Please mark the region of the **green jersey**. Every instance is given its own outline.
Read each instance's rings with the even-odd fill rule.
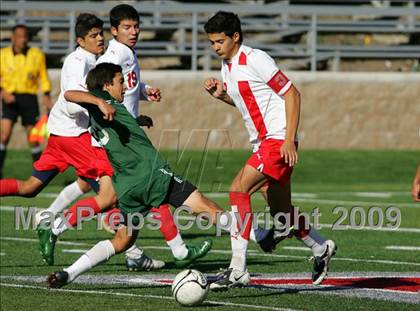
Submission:
[[[164,161],[152,144],[143,129],[139,127],[135,119],[130,115],[125,106],[117,102],[106,91],[94,91],[92,94],[105,100],[116,110],[113,121],[108,121],[103,119],[103,114],[96,105],[82,105],[89,111],[91,131],[92,136],[103,146],[114,169],[114,174],[112,178],[113,184],[119,200],[119,208],[126,213],[135,212],[147,213],[151,207],[159,207],[166,197],[171,179],[173,175],[166,161]]]

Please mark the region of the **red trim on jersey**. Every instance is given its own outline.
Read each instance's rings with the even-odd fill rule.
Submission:
[[[291,89],[293,85],[293,83],[290,83],[290,84],[286,91],[283,92],[282,96],[285,96]]]
[[[224,90],[227,91],[227,85],[224,81],[223,86],[224,84]]]
[[[239,65],[247,65],[247,57],[245,53],[243,52],[242,51],[239,57]]]
[[[230,73],[232,67],[232,63],[228,63],[227,66],[228,64],[228,69]]]
[[[283,74],[281,70],[279,70],[267,83],[267,85],[271,88],[272,88],[275,93],[279,93],[286,85],[289,81],[289,79]]]
[[[258,105],[250,87],[248,81],[238,81],[238,85],[239,91],[244,102],[250,115],[256,129],[258,133],[258,138],[264,139],[267,134],[267,130],[264,121],[263,117]]]

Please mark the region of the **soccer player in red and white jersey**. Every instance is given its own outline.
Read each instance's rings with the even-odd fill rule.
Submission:
[[[336,252],[335,243],[331,240],[326,240],[317,234],[316,229],[305,226],[303,217],[294,217],[294,209],[291,204],[290,181],[292,170],[298,159],[297,150],[297,131],[300,113],[300,94],[293,84],[276,65],[273,59],[266,52],[242,44],[243,39],[240,21],[237,15],[233,13],[220,11],[210,18],[204,27],[212,48],[222,60],[221,81],[211,77],[204,82],[205,89],[214,97],[236,107],[243,117],[253,148],[253,153],[231,184],[229,196],[233,212],[237,211],[244,227],[234,226],[231,234],[232,256],[230,266],[210,287],[215,290],[248,284],[250,279],[246,266],[246,255],[252,219],[246,216],[251,214],[250,195],[268,185],[265,195],[270,206],[270,211],[273,216],[278,212],[286,213],[289,217],[293,234],[312,250],[315,260],[312,276],[313,284],[320,284],[326,275],[330,259]],[[294,223],[294,218],[299,219]]]
[[[89,70],[95,66],[96,56],[102,53],[104,49],[104,40],[102,28],[103,22],[95,16],[90,14],[81,14],[76,21],[76,36],[79,47],[66,58],[61,74],[61,92],[49,115],[48,128],[50,135],[47,146],[38,161],[34,163],[32,175],[27,180],[5,179],[0,180],[0,196],[13,195],[28,197],[34,197],[59,173],[63,172],[70,166],[74,167],[79,178],[77,184],[82,188],[88,187],[86,181],[97,185],[96,179],[100,181],[99,192],[95,197],[90,197],[79,201],[69,209],[71,216],[68,221],[70,225],[75,225],[77,221],[75,212],[79,206],[88,207],[96,213],[113,205],[116,201],[116,196],[112,186],[111,179],[113,172],[104,149],[92,147],[91,136],[88,131],[89,118],[86,110],[75,104],[65,100],[64,91],[71,89],[83,89],[84,80]],[[38,230],[40,240],[52,241],[41,246],[41,253],[45,261],[51,266],[54,261],[53,253],[56,236],[49,231],[49,236],[45,236],[46,230]],[[106,118],[112,120],[115,110],[102,100],[100,106]]]
[[[111,32],[114,37],[110,42],[105,54],[98,59],[97,63],[107,62],[120,65],[123,69],[123,73],[126,84],[125,98],[123,103],[131,115],[138,120],[139,124],[147,126],[153,126],[152,120],[146,116],[138,116],[138,112],[139,100],[160,101],[160,90],[146,85],[140,82],[140,69],[134,47],[137,42],[139,34],[139,19],[138,12],[131,6],[123,4],[115,6],[110,12]],[[183,240],[173,220],[169,206],[166,204],[152,210],[155,218],[161,221],[160,230],[172,252],[177,266],[184,266],[190,264],[198,258],[202,257],[211,249],[211,240],[205,240],[199,246],[187,245]],[[129,271],[148,270],[163,267],[163,262],[148,258],[140,248],[134,245],[126,251],[126,265]],[[65,188],[48,210],[55,213],[65,208],[67,202],[74,200],[89,189],[81,189],[79,184],[74,183]],[[119,210],[115,208],[105,213],[107,215],[101,220],[112,220],[112,215],[119,215]],[[116,224],[112,222],[111,227]],[[57,224],[61,221],[57,219]],[[65,229],[65,225],[61,227]],[[79,90],[75,88],[72,90]]]

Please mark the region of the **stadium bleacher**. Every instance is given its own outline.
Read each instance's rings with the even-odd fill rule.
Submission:
[[[290,60],[296,64],[294,69],[309,69],[315,72],[321,63],[331,61],[330,70],[339,70],[342,60],[355,59],[372,60],[404,59],[420,60],[420,43],[417,38],[420,31],[420,9],[416,1],[387,1],[388,5],[378,6],[376,1],[347,1],[345,5],[332,1],[326,1],[323,5],[308,1],[267,1],[268,3],[240,4],[234,3],[210,4],[185,3],[176,1],[143,1],[131,3],[140,11],[142,32],[150,34],[137,45],[139,55],[154,57],[176,57],[180,59],[184,69],[196,70],[200,68],[206,70],[214,68],[214,58],[203,32],[204,22],[217,10],[228,10],[236,12],[240,15],[245,33],[245,43],[264,50],[277,59]],[[107,13],[115,2],[99,2],[91,2],[55,1],[2,1],[1,21],[1,47],[8,44],[8,30],[17,23],[26,23],[34,32],[32,44],[41,47],[50,58],[59,59],[75,48],[75,39],[72,31],[77,14],[84,11],[94,12],[105,21],[105,27],[109,28]],[[402,42],[390,44],[385,42],[360,42],[354,39],[350,43],[348,37],[358,35],[403,36]],[[339,42],[328,42],[325,38],[332,35],[348,38]]]

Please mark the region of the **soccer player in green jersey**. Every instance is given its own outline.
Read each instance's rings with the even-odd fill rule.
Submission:
[[[101,241],[79,258],[76,262],[66,269],[50,274],[48,278],[48,286],[52,288],[61,287],[71,282],[78,276],[118,253],[125,251],[135,242],[138,232],[139,217],[147,215],[152,207],[168,203],[177,208],[183,206],[189,207],[193,213],[206,213],[215,225],[217,220],[222,229],[229,230],[241,224],[235,222],[236,215],[225,213],[217,204],[203,196],[195,186],[174,174],[169,166],[154,147],[143,130],[122,104],[125,89],[121,66],[109,63],[101,63],[89,72],[86,81],[90,93],[79,91],[67,91],[65,95],[66,99],[80,104],[89,111],[92,134],[105,149],[114,170],[112,181],[117,194],[119,207],[122,213],[122,225],[112,240]],[[273,231],[255,227],[251,232],[251,239],[261,244],[276,244],[272,234],[266,233]],[[99,107],[105,100],[117,111],[111,118],[105,119]],[[265,237],[256,238],[263,233]]]
[[[206,198],[188,181],[184,181],[173,173],[167,163],[163,160],[146,135],[124,106],[119,103],[123,100],[125,88],[120,66],[108,63],[102,63],[89,72],[86,83],[91,93],[77,91],[69,91],[64,95],[67,99],[79,103],[88,103],[82,105],[89,111],[92,135],[100,142],[105,149],[115,172],[112,179],[118,198],[123,221],[121,226],[112,240],[105,240],[98,243],[83,255],[73,264],[62,271],[55,272],[48,277],[48,286],[54,288],[60,287],[71,282],[78,276],[111,257],[128,249],[136,241],[138,230],[129,227],[131,221],[135,224],[136,218],[130,218],[135,212],[145,216],[153,206],[169,203],[175,207],[186,206],[190,207],[193,213],[207,212],[215,224],[216,214],[224,211],[213,202]],[[96,104],[92,104],[99,102],[98,97],[108,102],[116,111],[112,121],[106,120]]]

